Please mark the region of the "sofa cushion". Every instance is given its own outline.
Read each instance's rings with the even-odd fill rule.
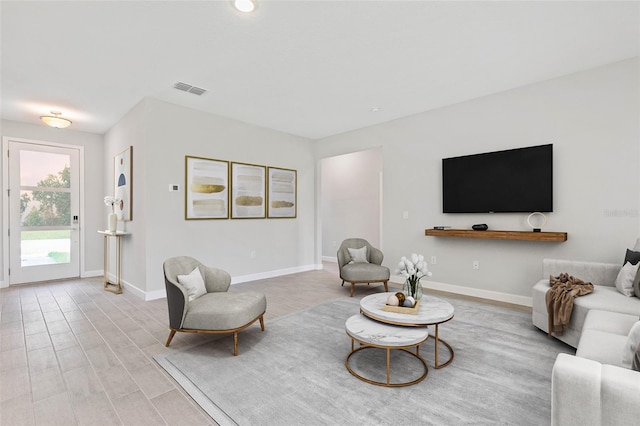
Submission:
[[[557,276],[562,273],[566,273],[582,280],[586,282],[590,282],[595,285],[599,285],[614,286],[614,281],[622,266],[621,264],[603,263],[579,261],[562,260],[556,259],[543,259],[543,273],[542,277],[548,280],[549,276]]]
[[[602,286],[594,286],[594,291],[592,294],[576,298],[574,302],[574,309],[576,305],[590,309],[596,309],[638,315],[640,314],[640,299],[636,298],[621,297],[621,296],[614,287]]]
[[[640,261],[640,251],[636,251],[628,249],[627,248],[625,255],[624,262],[623,260],[623,265],[627,262],[628,262],[635,265],[636,264]]]
[[[598,330],[583,329],[581,335],[580,340],[576,352],[576,356],[585,358],[605,364],[616,365],[614,366],[623,367],[622,354],[627,343],[627,337]]]
[[[623,351],[622,358],[622,363],[624,367],[628,368],[632,367],[633,360],[636,353],[640,346],[640,320],[634,324],[629,333],[626,342],[625,347]]]
[[[629,297],[634,296],[634,290],[633,286],[635,278],[638,273],[638,267],[640,266],[640,262],[633,264],[630,262],[626,262],[623,266],[618,275],[615,281],[615,285],[617,290],[622,294]]]
[[[632,251],[628,249],[626,251],[624,263],[629,262],[633,264],[640,262],[640,237],[636,243]],[[636,274],[633,283],[633,293],[636,297],[640,297],[640,269]]]
[[[639,371],[640,373],[640,345],[636,350],[632,364],[632,370]]]
[[[638,322],[638,316],[616,312],[606,311],[595,309],[593,309],[588,312],[582,330],[597,330],[622,336],[628,336],[629,332],[636,322]]]

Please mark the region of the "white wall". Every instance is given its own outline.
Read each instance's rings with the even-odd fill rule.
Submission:
[[[315,215],[315,166],[312,141],[298,137],[151,99],[146,99],[137,106],[105,136],[107,154],[112,156],[124,147],[132,145],[134,155],[133,170],[133,221],[126,223],[126,230],[132,232],[123,242],[123,280],[143,292],[147,298],[156,297],[164,291],[162,261],[173,256],[186,255],[198,258],[201,262],[227,270],[236,282],[266,276],[315,268],[316,253],[314,243]],[[185,159],[187,155],[293,169],[297,169],[298,189],[297,219],[185,220],[184,205]],[[168,186],[176,183],[181,185],[181,192],[168,192]],[[107,171],[107,180],[112,179],[113,171]],[[254,259],[250,255],[253,250],[257,254]]]
[[[106,212],[101,207],[105,206],[102,202],[104,181],[103,152],[103,140],[102,135],[75,131],[71,129],[56,129],[43,125],[36,125],[6,120],[1,120],[1,132],[2,136],[72,145],[84,146],[85,177],[84,182],[84,216],[81,220],[81,232],[84,232],[84,245],[81,249],[84,257],[84,268],[80,271],[82,276],[88,276],[100,274],[103,268],[102,241],[97,231],[105,227]],[[0,276],[4,268],[2,264],[4,253],[0,254]],[[0,253],[3,246],[3,236],[0,234]],[[0,200],[0,210],[5,199],[4,195]],[[0,277],[0,281],[4,281],[4,277]]]
[[[146,220],[146,195],[144,188],[147,177],[144,166],[149,161],[146,157],[145,118],[145,110],[146,102],[142,101],[138,104],[110,130],[105,135],[103,162],[105,173],[105,178],[103,191],[104,195],[114,195],[114,156],[133,145],[132,160],[132,221],[118,222],[118,230],[125,231],[130,234],[122,238],[121,257],[122,276],[125,283],[130,283],[132,287],[138,289],[137,295],[144,297],[146,277],[145,259],[147,251],[145,235],[147,231]],[[115,265],[114,253],[115,249],[110,251],[111,265]],[[109,211],[105,206],[105,217]],[[112,267],[110,272],[114,273]]]
[[[378,148],[322,159],[320,167],[321,173],[321,188],[320,193],[322,217],[322,259],[335,260],[337,250],[341,242],[347,238],[363,238],[370,242],[374,247],[382,248],[380,242],[380,225],[381,221],[380,208],[381,175],[382,171],[382,150]]]
[[[639,62],[636,58],[470,101],[321,140],[315,148],[319,159],[379,146],[383,146],[383,235],[386,265],[393,269],[400,256],[416,252],[437,257],[437,264],[431,266],[433,282],[459,286],[464,293],[489,295],[519,303],[527,303],[533,283],[541,277],[541,260],[546,257],[612,262],[622,262],[626,247],[632,246],[639,234],[640,182],[638,162],[640,154]],[[441,158],[542,144],[554,143],[554,213],[548,214],[547,231],[568,231],[568,242],[554,243],[437,238],[424,236],[424,229],[436,225],[450,225],[456,228],[470,228],[473,223],[487,223],[491,229],[528,230],[525,214],[443,214],[441,204]],[[472,270],[472,260],[480,260],[480,270]],[[402,219],[403,211],[409,211],[409,219]]]

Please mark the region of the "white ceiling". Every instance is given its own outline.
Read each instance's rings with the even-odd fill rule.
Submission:
[[[640,55],[640,3],[636,1],[503,2],[415,1],[292,1],[260,0],[258,10],[249,16],[233,10],[230,1],[1,1],[1,118],[39,124],[39,116],[57,109],[74,122],[71,129],[99,133],[107,131],[144,97],[151,97],[297,135],[317,139]],[[180,81],[209,90],[201,97],[175,90],[173,84]]]

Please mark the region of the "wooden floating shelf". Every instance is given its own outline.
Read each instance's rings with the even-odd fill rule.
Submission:
[[[511,240],[550,242],[563,242],[567,240],[567,232],[543,232],[521,231],[515,231],[493,230],[481,231],[457,229],[447,229],[443,230],[437,229],[425,229],[425,236],[446,237],[471,238],[488,239]]]

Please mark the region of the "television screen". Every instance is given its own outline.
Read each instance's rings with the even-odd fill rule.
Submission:
[[[443,193],[443,213],[527,212],[553,212],[552,199],[552,144],[456,157],[442,159]]]

